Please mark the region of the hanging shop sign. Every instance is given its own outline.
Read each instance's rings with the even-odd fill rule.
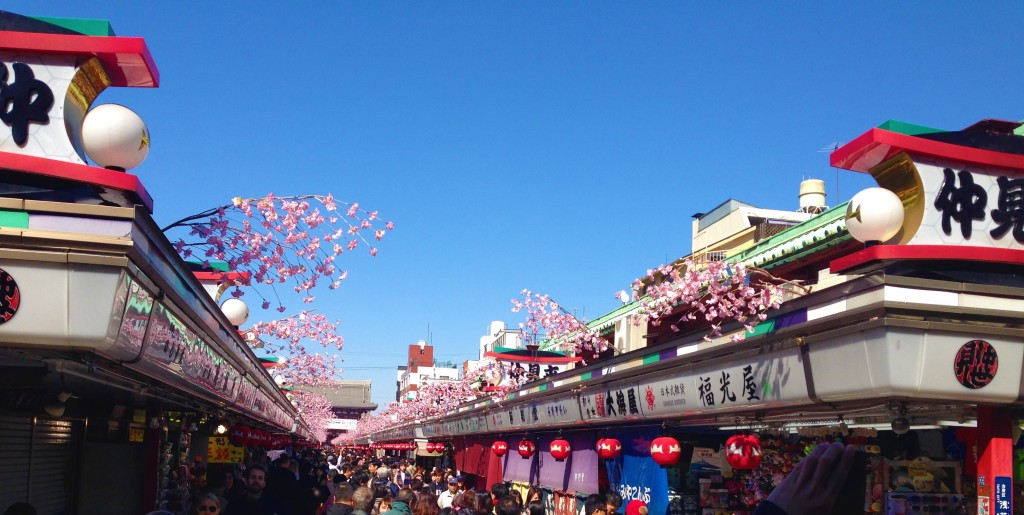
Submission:
[[[914,327],[900,327],[893,324],[839,337],[809,347],[810,369],[818,398],[827,402],[865,399],[884,396],[904,396],[917,399],[961,400],[971,402],[1011,403],[1016,401],[1021,392],[1022,363],[1024,359],[1024,350],[1017,341],[1005,336],[930,330]]]
[[[807,388],[803,365],[797,347],[766,354],[747,360],[730,362],[715,366],[706,366],[699,369],[639,384],[641,396],[640,409],[645,417],[657,418],[669,415],[690,415],[726,409],[778,407],[812,403]]]
[[[492,410],[486,418],[487,429],[493,432],[551,426],[562,426],[582,423],[579,404],[575,396],[570,395],[558,399],[521,404],[498,410]]]
[[[583,420],[589,423],[602,423],[610,421],[625,421],[642,418],[641,407],[642,397],[639,385],[635,382],[623,383],[604,386],[598,386],[588,393],[579,396],[581,415]]]
[[[999,363],[998,354],[993,346],[987,341],[979,339],[964,343],[958,351],[954,360],[954,373],[959,383],[967,388],[974,389],[983,388],[992,382],[996,375]]]
[[[21,297],[20,290],[13,276],[4,270],[0,268],[0,324],[8,322],[17,312],[21,302]]]
[[[442,421],[438,421],[436,422],[426,423],[422,425],[422,430],[425,438],[434,438],[448,435],[444,433],[444,429],[445,423]]]
[[[242,446],[232,445],[228,437],[208,437],[207,463],[235,463],[242,464],[244,457],[244,450]]]

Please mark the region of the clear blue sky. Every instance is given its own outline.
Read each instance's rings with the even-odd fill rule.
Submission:
[[[821,147],[851,139],[888,118],[953,130],[985,118],[1021,119],[1023,9],[1015,3],[894,2],[800,3],[726,2],[106,2],[7,0],[2,8],[19,14],[109,19],[118,35],[145,37],[162,76],[160,89],[106,91],[99,100],[129,105],[149,123],[153,151],[136,172],[155,199],[155,218],[165,223],[240,196],[328,193],[378,211],[397,225],[375,257],[343,258],[351,275],[338,291],[320,293],[317,308],[342,322],[346,379],[374,379],[374,400],[383,405],[394,397],[395,370],[408,345],[427,337],[428,323],[440,359],[471,359],[490,320],[519,321],[509,304],[523,287],[546,293],[591,319],[616,307],[615,293],[649,268],[690,253],[690,214],[710,209],[730,196],[764,208],[795,209],[800,179],[825,178],[831,205],[872,184],[862,175],[831,169]],[[254,312],[253,320],[274,318],[268,313]]]

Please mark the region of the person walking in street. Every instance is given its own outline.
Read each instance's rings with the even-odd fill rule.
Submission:
[[[324,514],[327,515],[352,515],[354,511],[354,490],[351,485],[346,482],[339,482],[335,487],[334,501]]]
[[[365,486],[360,486],[354,490],[352,498],[353,506],[352,515],[369,515],[372,510],[374,499],[373,491],[369,488]]]
[[[457,478],[451,477],[448,481],[448,489],[440,494],[438,497],[438,504],[441,509],[448,508],[452,508],[453,502],[456,494],[458,493],[459,483]]]
[[[391,509],[381,512],[381,515],[412,515],[412,506],[416,499],[415,492],[408,488],[403,488],[399,490],[392,503]]]
[[[245,493],[230,500],[227,508],[225,515],[291,515],[291,510],[277,498],[264,492],[266,485],[266,471],[261,465],[251,465],[246,472],[246,488]]]

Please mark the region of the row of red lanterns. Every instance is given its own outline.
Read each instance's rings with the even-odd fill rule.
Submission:
[[[753,435],[735,435],[726,441],[726,461],[735,469],[752,469],[757,467],[761,460],[761,451],[759,439]],[[652,441],[650,449],[651,457],[655,462],[664,467],[675,465],[682,455],[682,447],[677,439],[667,436],[661,436]],[[614,438],[603,438],[598,440],[596,447],[598,455],[601,459],[610,460],[617,458],[622,453],[622,443]],[[549,452],[556,461],[564,461],[571,453],[571,445],[566,439],[558,438],[549,443]],[[523,439],[518,444],[518,453],[525,459],[531,458],[536,451],[535,443],[528,439]],[[499,439],[492,444],[491,449],[496,456],[504,456],[508,451],[508,443]]]
[[[268,431],[252,428],[242,425],[235,425],[230,428],[227,433],[229,441],[232,445],[245,446],[260,446],[270,448],[281,448],[292,444],[292,440],[290,436],[286,435],[275,435]]]
[[[445,444],[441,442],[427,442],[425,445],[426,452],[431,453],[436,453],[443,452],[445,448]]]

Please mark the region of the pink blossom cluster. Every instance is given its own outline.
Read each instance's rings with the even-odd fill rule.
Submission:
[[[578,354],[585,353],[591,354],[604,351],[608,346],[608,342],[595,331],[588,327],[584,321],[579,320],[546,295],[532,292],[524,288],[520,293],[524,299],[512,299],[512,312],[527,311],[526,322],[518,324],[523,331],[523,339],[528,344],[542,345],[549,349],[560,349]],[[539,339],[538,334],[544,336]]]
[[[304,310],[295,315],[280,319],[267,322],[259,322],[242,331],[247,341],[253,341],[262,337],[268,337],[278,341],[282,346],[298,353],[303,348],[302,341],[307,339],[315,342],[324,347],[334,347],[341,351],[345,340],[337,333],[339,321],[331,322],[325,315],[309,310]],[[271,341],[267,351],[272,352],[280,349]]]
[[[743,324],[748,331],[766,318],[768,310],[779,307],[782,297],[782,289],[769,282],[754,280],[744,264],[715,261],[698,263],[687,259],[681,266],[665,265],[649,271],[645,277],[636,279],[632,286],[633,300],[639,300],[640,308],[634,322],[638,324],[649,322],[658,326],[665,317],[678,312],[678,318],[669,326],[674,332],[679,330],[678,323],[693,320],[702,320],[710,324],[711,332],[705,339],[721,335],[721,328],[724,323],[735,321]],[[741,340],[745,334],[739,333],[733,340]]]
[[[472,369],[460,380],[431,382],[418,389],[416,398],[410,401],[389,403],[381,412],[365,415],[358,421],[356,430],[345,436],[351,438],[373,434],[400,424],[449,414],[465,403],[482,396],[490,396],[496,401],[502,400],[511,392],[520,389],[525,378],[511,378],[506,372],[506,365],[489,359]],[[480,388],[489,378],[504,377],[505,379],[501,384],[490,388],[485,392]]]
[[[298,386],[333,387],[340,377],[341,369],[337,362],[341,359],[337,355],[324,353],[308,353],[304,349],[288,359],[287,373],[293,383]]]
[[[312,432],[314,439],[318,442],[325,442],[327,437],[326,432],[328,423],[334,416],[332,410],[333,407],[328,399],[322,395],[316,393],[300,390],[294,391],[294,403],[300,416],[306,423]]]
[[[374,257],[378,252],[371,242],[381,240],[387,231],[393,230],[395,224],[380,220],[377,211],[367,211],[360,208],[358,203],[341,203],[346,208],[344,213],[338,211],[339,203],[332,195],[308,195],[279,197],[269,192],[266,197],[245,199],[237,197],[229,204],[187,217],[164,228],[189,227],[189,235],[174,242],[176,250],[184,257],[198,256],[208,260],[226,261],[231,271],[243,273],[233,282],[232,296],[243,295],[240,285],[272,285],[290,282],[294,291],[302,296],[305,303],[314,301],[313,289],[322,281],[327,281],[329,289],[336,289],[348,272],[336,269],[335,260],[343,253],[364,245]],[[263,309],[268,309],[272,304],[261,293]],[[285,308],[278,297],[278,312],[283,312]]]

